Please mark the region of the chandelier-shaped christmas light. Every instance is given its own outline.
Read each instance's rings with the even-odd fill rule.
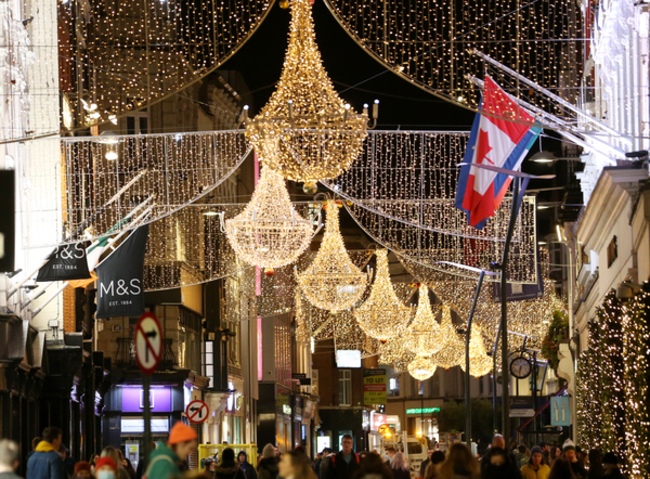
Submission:
[[[311,242],[314,229],[312,223],[298,214],[292,205],[283,177],[268,167],[264,167],[250,202],[241,214],[232,219],[225,221],[226,236],[237,255],[249,264],[268,269],[280,267],[294,262],[308,247]]]
[[[384,249],[376,250],[377,269],[375,278],[370,295],[363,305],[356,309],[354,313],[356,319],[363,331],[370,336],[383,341],[403,334],[411,318],[411,310],[400,301],[393,288],[390,278],[388,264],[388,252]]]
[[[437,366],[432,359],[420,356],[418,357],[408,365],[408,370],[410,375],[415,379],[419,381],[423,381],[432,377],[435,373]]]
[[[493,361],[487,354],[483,339],[481,327],[477,324],[472,326],[470,338],[469,350],[470,368],[470,375],[477,377],[483,376],[492,370]],[[460,362],[460,366],[463,371],[465,371],[466,362],[464,357]]]
[[[441,332],[444,342],[441,349],[437,352],[433,354],[431,358],[437,366],[448,369],[459,364],[464,357],[464,344],[457,334],[456,329],[453,325],[451,315],[451,310],[449,306],[445,304],[442,310],[442,320],[440,326]]]
[[[414,319],[407,329],[404,339],[407,349],[411,350],[419,356],[428,356],[439,351],[444,346],[444,339],[441,333],[441,329],[435,318],[431,308],[428,289],[426,285],[422,284],[419,289],[419,300],[418,305]]]
[[[303,273],[297,274],[297,281],[305,297],[315,306],[322,309],[333,311],[339,311],[347,309],[354,305],[362,296],[367,284],[367,277],[360,269],[353,264],[345,247],[339,227],[339,205],[333,200],[329,200],[326,205],[327,218],[324,236],[318,252],[313,262]]]
[[[401,338],[393,338],[381,346],[380,350],[379,363],[382,364],[389,364],[394,368],[396,372],[406,372],[409,364],[415,359],[415,354],[405,348],[405,345]]]
[[[246,122],[247,136],[257,151],[263,153],[269,138],[279,138],[279,153],[271,155],[263,154],[265,164],[276,170],[287,179],[308,184],[306,189],[315,188],[315,181],[335,178],[348,168],[359,155],[365,138],[368,120],[367,109],[361,114],[356,113],[338,96],[325,69],[316,43],[311,10],[311,0],[292,0],[289,42],[281,76],[275,91],[266,105],[256,117]],[[377,107],[373,107],[373,117],[376,117]]]

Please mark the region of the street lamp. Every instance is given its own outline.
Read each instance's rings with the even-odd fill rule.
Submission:
[[[553,153],[549,151],[542,150],[534,154],[530,158],[530,160],[536,163],[541,164],[552,164],[558,161],[578,161],[582,160],[578,157],[558,157]]]

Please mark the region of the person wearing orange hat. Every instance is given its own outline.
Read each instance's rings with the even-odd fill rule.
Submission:
[[[149,465],[144,475],[146,479],[181,479],[182,475],[179,466],[198,445],[198,436],[195,430],[184,424],[178,420],[171,429],[167,444],[161,444],[151,453]]]
[[[97,479],[115,479],[117,467],[115,463],[112,458],[108,457],[101,457],[97,462],[95,468],[95,472]]]

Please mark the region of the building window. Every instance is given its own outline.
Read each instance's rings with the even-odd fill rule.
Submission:
[[[618,237],[614,236],[613,237],[607,248],[608,265],[608,269],[610,267],[617,258],[618,254],[617,247],[617,238]]]
[[[214,341],[204,341],[204,376],[210,379],[209,380],[208,387],[214,387]]]
[[[390,396],[393,397],[398,397],[400,393],[400,386],[399,377],[394,376],[390,378],[389,382]]]
[[[347,369],[339,370],[339,406],[351,406],[351,370]]]

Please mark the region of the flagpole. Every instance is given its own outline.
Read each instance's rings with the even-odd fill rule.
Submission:
[[[501,320],[500,325],[502,344],[502,433],[506,442],[506,448],[510,438],[509,397],[508,333],[507,322],[507,269],[510,245],[518,215],[520,202],[519,198],[520,184],[521,180],[517,175],[513,179],[514,185],[510,218],[502,256],[501,267]]]
[[[466,418],[466,442],[471,452],[472,421],[470,387],[470,346],[471,328],[475,310],[480,294],[481,289],[485,275],[485,271],[481,271],[478,282],[470,312],[469,313],[466,332],[465,345],[465,396]]]

